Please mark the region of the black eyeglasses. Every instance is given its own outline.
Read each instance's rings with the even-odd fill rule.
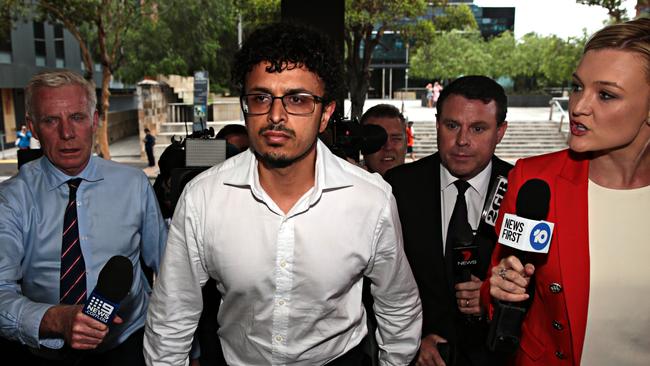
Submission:
[[[280,99],[286,112],[293,115],[308,115],[314,112],[316,103],[322,103],[324,98],[306,93],[294,93],[281,96],[274,96],[268,93],[254,93],[242,95],[240,99],[242,111],[247,115],[261,115],[269,113],[275,99]]]

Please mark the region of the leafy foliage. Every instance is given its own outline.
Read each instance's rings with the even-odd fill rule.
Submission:
[[[101,111],[108,111],[110,94],[109,87],[113,72],[119,67],[122,54],[122,38],[129,30],[140,15],[139,4],[146,4],[146,1],[136,2],[129,0],[42,0],[33,2],[17,0],[2,0],[0,19],[23,19],[45,20],[53,24],[62,24],[71,34],[78,41],[85,70],[85,78],[93,82],[94,60],[98,60],[102,67],[102,90]],[[110,153],[108,145],[107,114],[103,112],[96,138],[96,150],[105,158],[110,159]]]
[[[517,42],[509,31],[486,41],[476,32],[464,32],[452,31],[441,33],[433,42],[418,49],[411,61],[411,73],[416,77],[428,79],[453,79],[463,75],[476,74],[488,75],[494,78],[509,77],[515,80],[515,90],[532,90],[548,86],[563,86],[568,84],[580,58],[586,36],[564,40],[555,36],[543,37],[533,33],[527,34]]]
[[[145,76],[154,76],[160,74],[192,75],[196,70],[207,70],[211,81],[211,89],[216,92],[226,92],[230,85],[230,69],[231,55],[238,49],[237,38],[237,25],[240,14],[245,33],[250,32],[257,27],[280,19],[280,1],[244,0],[237,2],[212,0],[181,2],[170,0],[161,0],[156,3],[156,17],[144,18],[140,25],[129,34],[125,44],[126,58],[118,77],[127,82],[137,82]]]
[[[415,19],[425,14],[427,2],[423,0],[345,0],[345,34],[344,38],[346,49],[345,63],[346,69],[346,81],[351,96],[352,108],[351,114],[353,118],[361,116],[362,110],[369,84],[370,74],[370,65],[372,58],[372,52],[379,43],[384,34],[388,30],[399,32],[412,30],[408,24],[408,19]]]
[[[452,31],[450,32],[444,32],[435,38],[431,44],[423,46],[417,50],[411,61],[411,66],[410,71],[414,77],[418,77],[431,79],[442,78],[455,78],[463,75],[476,74],[488,74],[492,58],[485,48],[479,32],[466,32]]]
[[[462,30],[478,30],[478,25],[469,6],[465,4],[450,6],[445,6],[442,15],[436,16],[433,20],[436,29],[441,31]]]

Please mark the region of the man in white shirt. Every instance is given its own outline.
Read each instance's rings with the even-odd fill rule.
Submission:
[[[378,323],[377,339],[380,347],[380,359],[383,365],[408,365],[417,351],[421,330],[421,308],[417,288],[402,248],[401,226],[390,187],[377,175],[373,175],[333,155],[317,137],[326,127],[342,88],[341,67],[322,35],[310,29],[286,24],[276,24],[253,32],[235,57],[233,77],[242,89],[241,103],[251,143],[250,149],[201,174],[187,185],[176,210],[170,230],[167,249],[148,312],[144,347],[146,363],[184,365],[202,309],[201,286],[212,276],[223,298],[219,311],[219,334],[226,361],[233,365],[360,365],[362,354],[359,344],[367,332],[365,312],[361,300],[363,275],[370,279]]]

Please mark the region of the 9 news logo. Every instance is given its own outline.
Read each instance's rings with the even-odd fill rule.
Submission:
[[[89,303],[87,304],[84,312],[88,315],[104,323],[108,323],[110,317],[115,309],[115,306],[97,297],[92,296],[90,299]]]
[[[535,250],[540,251],[544,249],[550,242],[551,236],[551,229],[549,225],[545,222],[541,222],[534,226],[531,232],[529,240],[532,246]]]

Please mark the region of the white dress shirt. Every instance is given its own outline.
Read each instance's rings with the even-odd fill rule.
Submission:
[[[480,221],[485,200],[489,186],[492,166],[491,160],[484,169],[474,177],[467,181],[470,185],[465,194],[468,211],[468,221],[475,233],[477,229]],[[452,215],[458,193],[457,187],[453,184],[458,179],[451,174],[441,163],[440,168],[441,209],[442,225],[443,255],[445,252],[448,226]]]
[[[226,361],[231,365],[320,365],[331,361],[359,344],[367,332],[365,311],[361,301],[362,276],[369,276],[378,324],[377,337],[382,365],[408,365],[418,349],[421,332],[421,306],[417,288],[403,250],[401,227],[395,202],[388,184],[377,174],[371,174],[335,156],[319,140],[318,145],[314,186],[300,198],[286,215],[260,186],[257,160],[250,150],[204,172],[187,185],[175,211],[160,275],[156,282],[147,318],[144,346],[146,362],[150,365],[184,365],[202,308],[201,287],[209,277],[215,278],[223,299],[218,313],[219,333]]]

